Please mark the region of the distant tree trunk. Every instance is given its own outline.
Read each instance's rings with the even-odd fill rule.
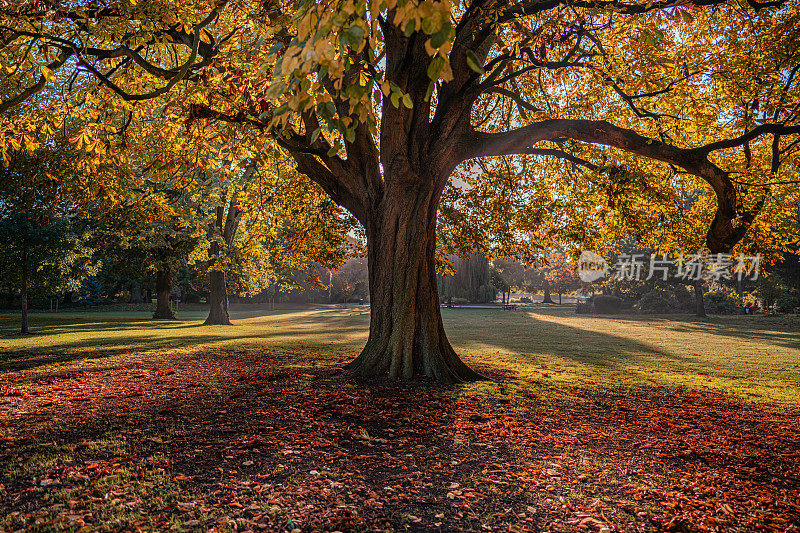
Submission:
[[[29,334],[28,313],[28,302],[27,298],[28,278],[28,257],[27,240],[23,247],[23,254],[21,278],[21,334]]]
[[[544,286],[544,296],[542,304],[543,303],[556,303],[552,300],[550,291],[549,282],[545,281]]]
[[[706,317],[703,295],[702,279],[698,279],[693,282],[695,294],[696,308],[696,315],[699,317]]]
[[[209,271],[210,295],[210,307],[209,314],[203,325],[231,325],[229,314],[229,303],[227,293],[227,289],[224,271],[215,271]]]
[[[157,304],[156,310],[153,316],[154,319],[166,319],[173,320],[176,318],[170,306],[171,280],[171,270],[169,266],[163,266],[156,272],[156,282]]]
[[[140,303],[143,301],[141,285],[137,281],[133,281],[130,285],[130,296],[129,303]]]
[[[559,305],[563,304],[562,303],[562,293],[560,292],[558,293],[559,301]]]
[[[224,267],[224,261],[220,261],[222,254],[227,254],[232,246],[239,223],[241,214],[238,205],[238,194],[234,190],[230,199],[226,217],[224,206],[217,206],[215,221],[209,230],[212,239],[210,249],[210,255],[212,262],[209,272],[210,294],[210,311],[203,325],[231,325],[229,314],[229,304]],[[218,240],[218,237],[222,238],[222,246]],[[223,225],[223,216],[225,217]]]

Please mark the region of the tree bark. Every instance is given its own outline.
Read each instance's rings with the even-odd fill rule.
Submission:
[[[203,325],[231,325],[229,314],[229,303],[225,275],[225,271],[215,270],[209,271],[210,295],[210,307],[209,314]]]
[[[169,267],[161,267],[156,274],[157,307],[153,317],[155,319],[164,319],[173,320],[176,318],[170,306],[171,280],[171,271]]]
[[[447,383],[483,379],[480,375],[460,360],[448,341],[441,318],[435,268],[436,214],[439,194],[432,186],[410,179],[400,180],[394,190],[387,191],[378,208],[370,210],[366,217],[371,315],[369,339],[361,354],[347,366],[356,375],[363,378],[387,377],[393,379],[425,376]]]
[[[544,288],[544,296],[542,304],[543,303],[556,303],[552,300],[550,291],[549,282],[545,281]]]
[[[697,317],[707,317],[705,310],[703,296],[702,278],[694,281],[693,284],[695,293],[696,313]]]
[[[237,232],[241,214],[238,207],[238,194],[235,190],[231,195],[226,216],[224,206],[217,206],[215,220],[209,229],[211,236],[210,256],[212,262],[209,268],[210,298],[210,311],[203,325],[231,325],[229,314],[229,304],[224,267],[224,262],[220,260],[220,256],[223,252],[227,254],[233,244],[234,239]],[[255,167],[250,165],[248,172],[253,172]],[[223,245],[218,241],[216,237],[221,237]]]

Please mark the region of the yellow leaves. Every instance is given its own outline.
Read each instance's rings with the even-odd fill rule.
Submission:
[[[56,78],[55,77],[53,73],[49,68],[45,66],[41,66],[40,69],[42,74],[47,81],[52,81]]]
[[[298,40],[303,41],[308,39],[312,31],[315,27],[318,21],[318,17],[317,17],[315,12],[311,11],[306,16],[302,17],[298,24],[297,35]]]

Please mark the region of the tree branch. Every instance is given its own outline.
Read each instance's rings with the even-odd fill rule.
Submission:
[[[632,130],[625,129],[604,121],[576,120],[547,120],[503,133],[472,132],[460,141],[464,160],[479,157],[535,153],[534,145],[539,142],[568,138],[579,141],[613,147],[651,159],[660,161],[682,168],[706,181],[713,189],[717,198],[717,212],[705,238],[711,252],[724,252],[733,247],[742,237],[763,205],[763,201],[757,203],[753,209],[743,210],[737,208],[737,192],[728,174],[708,160],[709,146],[728,147],[740,145],[747,139],[766,133],[773,133],[777,126],[779,131],[796,130],[778,125],[765,125],[737,139],[716,143],[693,149],[680,148],[664,142],[644,137]]]
[[[787,126],[783,124],[769,123],[760,125],[739,137],[732,139],[719,141],[707,144],[698,149],[700,153],[707,155],[714,151],[740,146],[762,135],[768,134],[779,135],[777,136],[796,134],[800,133],[800,125],[792,126]]]
[[[0,101],[0,114],[4,113],[9,109],[25,101],[42,91],[46,87],[47,79],[42,73],[36,82],[19,93],[15,96],[5,101]],[[70,50],[63,48],[57,59],[46,66],[50,71],[57,71],[74,53]]]

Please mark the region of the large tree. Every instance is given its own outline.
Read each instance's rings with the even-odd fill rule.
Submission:
[[[796,1],[661,0],[656,2],[612,0],[475,0],[457,3],[434,0],[316,1],[197,0],[180,4],[118,1],[45,3],[31,0],[13,8],[0,8],[2,60],[11,73],[0,87],[0,112],[21,107],[53,78],[76,90],[104,100],[115,94],[118,108],[134,110],[131,103],[168,96],[182,127],[217,120],[258,128],[292,156],[297,167],[361,222],[367,233],[372,308],[369,340],[350,368],[361,377],[426,375],[447,382],[479,378],[456,355],[445,335],[439,311],[435,270],[437,212],[443,189],[458,166],[471,160],[512,155],[561,160],[561,167],[580,167],[622,195],[635,179],[652,179],[676,187],[698,178],[712,191],[717,205],[706,229],[706,244],[712,252],[728,251],[740,240],[796,163],[800,122],[798,115],[798,10]],[[35,119],[52,118],[53,112],[37,108],[19,120],[4,120],[5,136],[24,144],[25,128]]]

